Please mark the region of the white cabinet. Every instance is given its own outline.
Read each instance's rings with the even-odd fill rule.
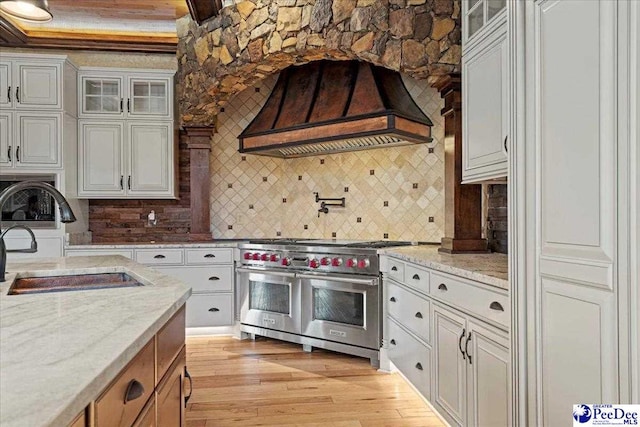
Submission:
[[[13,142],[13,113],[9,112],[0,112],[0,165],[4,168],[12,166],[13,161],[13,151],[14,147],[12,146]]]
[[[475,320],[456,310],[450,309],[436,303],[433,308],[434,316],[434,385],[431,402],[452,425],[479,426],[507,426],[511,424],[510,355],[507,334]]]
[[[79,75],[79,91],[81,95],[79,99],[79,117],[102,117],[136,119],[145,119],[152,118],[164,120],[173,118],[173,71],[153,70],[110,70],[91,68],[83,68]]]
[[[175,158],[173,115],[173,71],[117,70],[108,70],[84,67],[79,73],[78,86],[80,93],[78,102],[79,116],[83,118],[79,122],[79,162],[80,176],[78,182],[79,196],[85,198],[112,198],[159,199],[176,197]]]
[[[463,173],[463,183],[474,183],[506,178],[508,173],[509,119],[509,90],[510,86],[508,28],[505,11],[506,1],[482,0],[465,0],[466,19],[469,24],[465,31],[467,35],[463,44],[462,71],[462,81]]]
[[[62,131],[63,113],[55,112],[43,112],[1,111],[0,116],[0,163],[4,168],[23,169],[43,169],[60,168],[62,164]]]
[[[30,110],[37,109],[63,109],[62,85],[63,61],[46,59],[42,57],[28,57],[24,59],[8,59],[3,56],[0,66],[0,105],[4,108],[26,109]]]
[[[175,198],[175,182],[173,132],[173,122],[132,122],[117,120],[83,120],[79,120],[79,169],[78,192],[79,196],[85,198]]]

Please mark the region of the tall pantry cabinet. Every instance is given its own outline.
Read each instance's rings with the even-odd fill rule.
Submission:
[[[564,425],[570,420],[573,403],[630,403],[639,401],[638,311],[640,303],[638,288],[638,167],[640,160],[638,153],[638,106],[640,3],[635,1],[615,0],[527,0],[513,2],[514,60],[516,98],[514,116],[516,138],[511,155],[512,170],[510,184],[513,203],[510,220],[514,221],[512,249],[512,279],[515,284],[514,316],[517,376],[518,424],[525,425]]]

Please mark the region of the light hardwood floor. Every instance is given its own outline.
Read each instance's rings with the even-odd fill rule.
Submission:
[[[301,346],[264,338],[240,341],[229,337],[188,337],[187,342],[187,367],[193,379],[193,394],[188,404],[186,416],[188,427],[249,426],[269,426],[388,427],[443,426],[442,422],[399,375],[380,373],[370,367],[369,360],[320,350],[304,353]]]

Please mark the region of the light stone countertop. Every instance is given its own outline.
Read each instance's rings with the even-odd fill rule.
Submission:
[[[91,401],[95,399],[137,353],[187,300],[191,293],[191,288],[179,281],[147,268],[121,256],[94,256],[90,257],[53,258],[27,262],[14,262],[7,265],[7,281],[0,285],[0,423],[3,427],[42,426],[63,426],[69,424]],[[137,287],[15,295],[6,295],[16,275],[20,277],[102,273],[104,272],[125,272],[146,285]]]
[[[421,246],[408,246],[383,249],[379,250],[378,254],[391,256],[435,270],[451,274],[497,287],[502,289],[509,290],[508,269],[508,255],[498,253],[482,254],[457,254],[451,255],[438,252],[439,246],[429,245]]]
[[[154,242],[142,243],[138,242],[130,243],[96,243],[88,244],[66,245],[64,250],[79,250],[102,249],[153,249],[176,248],[236,248],[239,243],[249,241],[247,240],[237,240],[233,241],[224,241],[171,243],[161,242]]]

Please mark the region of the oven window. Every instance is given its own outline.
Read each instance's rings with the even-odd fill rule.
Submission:
[[[320,288],[313,288],[313,297],[314,319],[332,321],[338,323],[361,326],[364,327],[364,294],[360,293],[347,292]]]
[[[290,294],[288,285],[271,283],[258,281],[250,281],[250,295],[249,308],[257,310],[286,314],[290,314]]]

